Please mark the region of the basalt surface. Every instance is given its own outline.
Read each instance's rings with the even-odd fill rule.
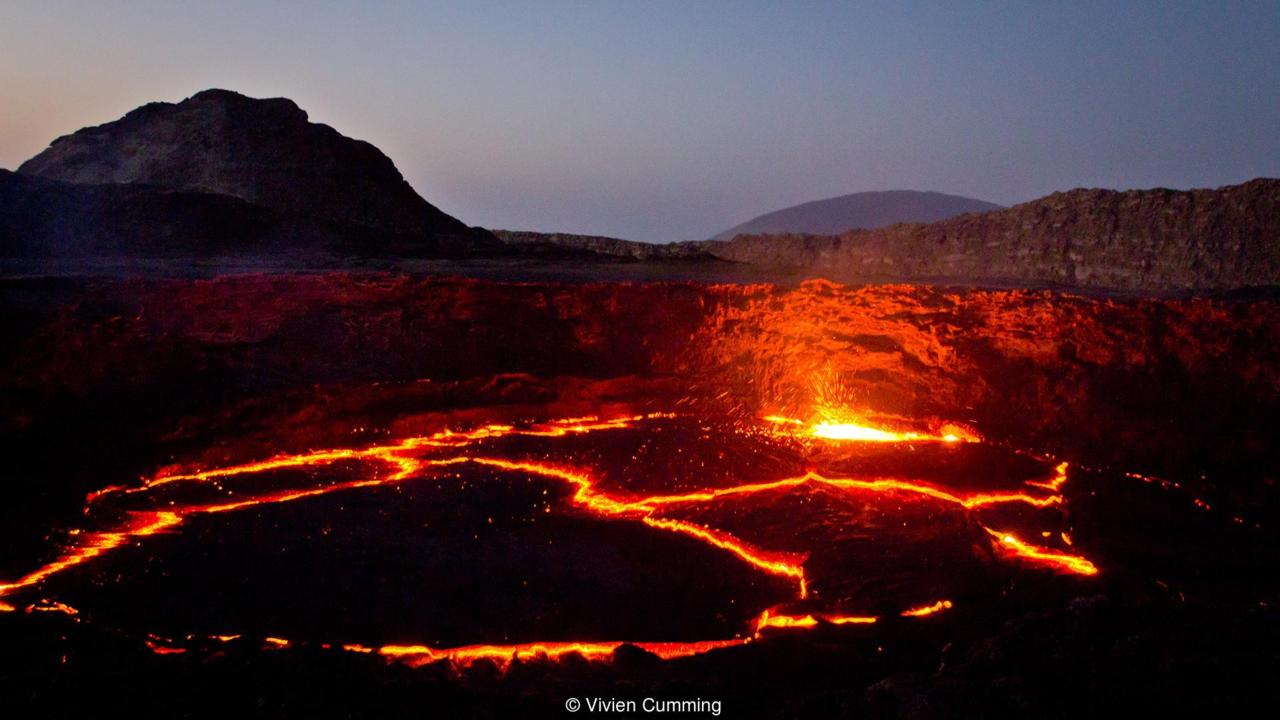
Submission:
[[[960,290],[905,286],[495,283],[433,276],[325,274],[223,277],[210,280],[17,280],[4,282],[3,545],[0,573],[6,703],[67,715],[113,707],[145,712],[374,715],[560,713],[567,697],[717,698],[731,716],[951,716],[1241,708],[1268,697],[1264,680],[1276,670],[1276,420],[1280,415],[1280,306],[1269,300],[1101,300],[1049,292]]]

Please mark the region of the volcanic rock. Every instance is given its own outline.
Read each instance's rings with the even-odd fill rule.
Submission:
[[[636,260],[721,259],[782,276],[798,274],[850,283],[908,282],[973,286],[1082,288],[1144,292],[1217,291],[1280,286],[1280,180],[1260,178],[1240,185],[1184,191],[1163,189],[1124,191],[1081,189],[1063,192],[1005,209],[965,215],[929,224],[901,224],[834,235],[798,234],[739,235],[730,240],[692,241],[660,245],[615,239],[553,233],[499,233],[503,241],[516,247],[533,243],[581,249]]]
[[[489,234],[471,229],[421,198],[403,178],[390,159],[369,143],[345,137],[329,126],[309,122],[307,114],[288,99],[255,99],[225,90],[207,90],[178,103],[152,103],[138,108],[119,120],[64,136],[18,169],[22,176],[82,185],[145,186],[170,213],[153,219],[165,225],[195,224],[184,212],[189,205],[244,203],[249,214],[288,218],[288,224],[322,226],[339,234],[360,234],[360,229],[400,235],[410,254],[454,254],[499,246]],[[97,227],[80,225],[72,217],[59,219],[59,232],[47,239],[55,245],[84,246],[68,239],[97,234],[98,246],[127,238],[107,235]],[[40,186],[48,215],[60,216],[60,203],[81,204],[80,194],[69,190],[70,200],[52,199],[56,186]],[[10,224],[21,225],[32,206],[6,202],[0,209]],[[117,221],[119,207],[104,200],[94,218]],[[220,196],[220,200],[171,199],[166,192]],[[141,191],[103,191],[136,198]],[[245,234],[254,234],[255,227],[245,227]]]
[[[649,261],[719,261],[715,255],[686,243],[659,244],[627,240],[602,236],[594,236],[564,233],[546,233],[523,231],[495,230],[494,235],[508,246],[527,252],[538,250],[548,251],[552,249],[575,251],[600,257],[642,262]]]
[[[928,224],[896,225],[881,229],[853,231],[838,235],[742,235],[726,243],[696,243],[696,247],[723,258],[746,263],[795,268],[847,281],[920,281],[1157,290],[1197,290],[1280,285],[1280,180],[1259,178],[1246,183],[1217,189],[1116,191],[1085,188],[1059,193],[1006,209]]]

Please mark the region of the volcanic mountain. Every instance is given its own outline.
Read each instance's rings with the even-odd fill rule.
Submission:
[[[288,98],[256,99],[225,90],[206,90],[178,103],[150,103],[115,121],[56,139],[49,148],[21,165],[17,174],[0,174],[0,249],[7,255],[119,255],[263,250],[337,251],[346,254],[460,255],[498,246],[486,232],[474,230],[419,197],[388,157],[371,144],[343,136],[329,126],[310,122],[307,114]]]
[[[899,223],[925,223],[938,221],[968,213],[977,213],[1000,209],[999,205],[964,197],[933,192],[894,190],[890,191],[856,193],[797,205],[761,215],[718,234],[712,240],[729,240],[741,234],[772,234],[791,233],[814,234],[836,234],[855,229],[872,229]]]

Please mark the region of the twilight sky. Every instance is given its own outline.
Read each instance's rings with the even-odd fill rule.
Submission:
[[[12,169],[61,134],[114,119],[148,100],[177,101],[209,86],[294,99],[316,120],[381,147],[425,198],[466,222],[496,228],[568,231],[655,241],[704,238],[758,214],[793,204],[858,191],[893,189],[937,190],[1008,204],[1073,187],[1205,187],[1280,174],[1280,2],[846,3],[802,2],[664,2],[412,3],[224,2],[210,3],[3,0],[0,4],[0,167]]]

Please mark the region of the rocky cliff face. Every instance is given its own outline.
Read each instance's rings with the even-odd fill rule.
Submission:
[[[390,159],[371,144],[346,137],[326,125],[309,122],[307,114],[289,99],[255,99],[224,90],[207,90],[178,103],[152,103],[132,111],[119,120],[64,136],[19,168],[20,175],[74,184],[145,186],[153,191],[210,194],[237,200],[281,216],[418,237],[427,248],[444,243],[456,250],[499,245],[488,233],[477,232],[428,203],[408,185]]]
[[[737,262],[806,269],[813,273],[853,281],[886,280],[984,282],[1126,289],[1217,289],[1280,284],[1280,179],[1260,179],[1219,189],[1118,191],[1087,189],[1058,193],[1004,210],[956,218],[926,225],[897,225],[882,229],[850,232],[837,236],[740,236],[726,243],[694,243],[694,247]]]
[[[1260,178],[1243,184],[1216,189],[1119,191],[1082,189],[1059,193],[1006,209],[966,215],[930,224],[900,224],[878,229],[852,231],[838,235],[782,234],[739,235],[728,241],[696,241],[659,245],[614,239],[558,234],[500,232],[503,241],[513,245],[535,242],[639,260],[716,259],[742,263],[759,269],[825,277],[845,282],[925,282],[964,285],[985,284],[1153,291],[1219,290],[1280,285],[1280,180]]]
[[[590,396],[598,403],[642,399],[662,409],[703,407],[716,414],[812,416],[823,407],[850,407],[874,416],[963,421],[987,437],[1071,457],[1134,463],[1130,469],[1191,481],[1205,473],[1238,490],[1272,491],[1280,459],[1280,304],[1263,299],[1093,299],[1044,291],[943,290],[917,286],[848,287],[816,280],[791,288],[760,284],[498,283],[438,277],[330,273],[234,276],[210,280],[92,281],[81,286],[25,281],[0,282],[0,340],[0,437],[23,449],[32,432],[47,432],[64,453],[65,437],[120,432],[149,447],[216,422],[224,434],[259,424],[279,443],[297,428],[297,442],[260,451],[302,450],[341,442],[352,425],[323,419],[326,413],[361,414],[360,403],[412,405],[447,382],[474,382],[497,394],[522,387],[544,401],[559,383],[612,379]],[[232,412],[238,397],[296,391],[307,402],[287,421],[252,403]],[[46,473],[32,472],[21,478],[46,483]],[[318,441],[313,428],[337,434]],[[101,443],[114,453],[126,443]],[[72,498],[78,511],[85,487]]]

